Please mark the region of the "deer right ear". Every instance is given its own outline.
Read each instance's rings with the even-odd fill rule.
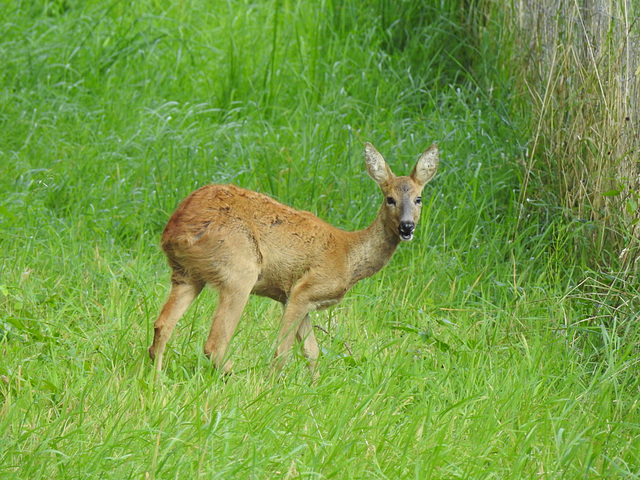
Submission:
[[[365,147],[365,159],[367,172],[372,179],[380,185],[394,177],[394,175],[382,156],[372,144],[366,142]]]
[[[429,149],[422,154],[414,168],[410,176],[420,185],[424,185],[434,177],[437,171],[439,162],[439,154],[437,144],[432,144]]]

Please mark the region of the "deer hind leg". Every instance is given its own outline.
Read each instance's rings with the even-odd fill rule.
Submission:
[[[151,358],[155,363],[156,368],[159,372],[162,367],[163,356],[166,345],[177,323],[189,306],[201,291],[204,285],[203,283],[173,283],[169,297],[154,324],[154,340],[148,351]]]
[[[216,368],[225,374],[231,370],[232,362],[227,360],[227,349],[249,297],[258,276],[257,272],[246,271],[243,275],[231,281],[218,286],[219,294],[218,306],[214,315],[209,335],[205,343],[204,350],[205,355],[213,361]]]

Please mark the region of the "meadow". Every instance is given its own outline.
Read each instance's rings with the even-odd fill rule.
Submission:
[[[137,1],[12,0],[0,9],[0,345],[0,478],[113,479],[225,478],[341,479],[640,478],[638,278],[619,271],[610,252],[594,253],[589,241],[603,228],[596,220],[577,218],[533,193],[546,187],[534,172],[526,171],[528,108],[513,91],[508,69],[494,67],[503,47],[475,33],[475,17],[456,2],[321,0]],[[217,297],[205,290],[181,320],[167,348],[163,373],[155,373],[148,356],[154,321],[169,291],[169,269],[158,243],[165,223],[181,199],[206,183],[231,183],[265,193],[350,231],[370,224],[383,199],[363,167],[364,142],[374,144],[397,174],[406,174],[431,142],[439,143],[440,171],[423,193],[423,215],[412,242],[402,244],[385,269],[355,286],[340,305],[313,315],[321,355],[318,381],[312,385],[303,359],[296,355],[275,380],[268,370],[282,307],[270,300],[252,296],[231,345],[235,375],[222,379],[201,352]],[[525,177],[532,196],[520,195]]]

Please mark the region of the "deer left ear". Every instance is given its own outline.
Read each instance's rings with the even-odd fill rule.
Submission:
[[[439,152],[436,144],[432,144],[420,157],[411,174],[410,177],[419,184],[423,186],[433,178],[437,172],[439,161]]]
[[[381,185],[394,177],[394,175],[382,156],[372,144],[366,142],[365,147],[365,159],[367,172],[372,179],[378,184]]]

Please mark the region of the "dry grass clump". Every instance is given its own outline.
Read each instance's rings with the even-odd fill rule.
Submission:
[[[556,201],[579,219],[594,221],[603,226],[592,239],[594,247],[600,252],[605,246],[613,248],[610,253],[620,253],[624,268],[633,263],[633,251],[637,250],[640,179],[640,21],[640,9],[637,3],[629,0],[591,0],[577,1],[551,0],[529,1],[508,3],[513,42],[510,65],[515,66],[516,81],[528,105],[533,107],[532,141],[529,148],[521,201],[533,194],[529,191],[531,175],[544,175],[545,191],[557,195]]]

